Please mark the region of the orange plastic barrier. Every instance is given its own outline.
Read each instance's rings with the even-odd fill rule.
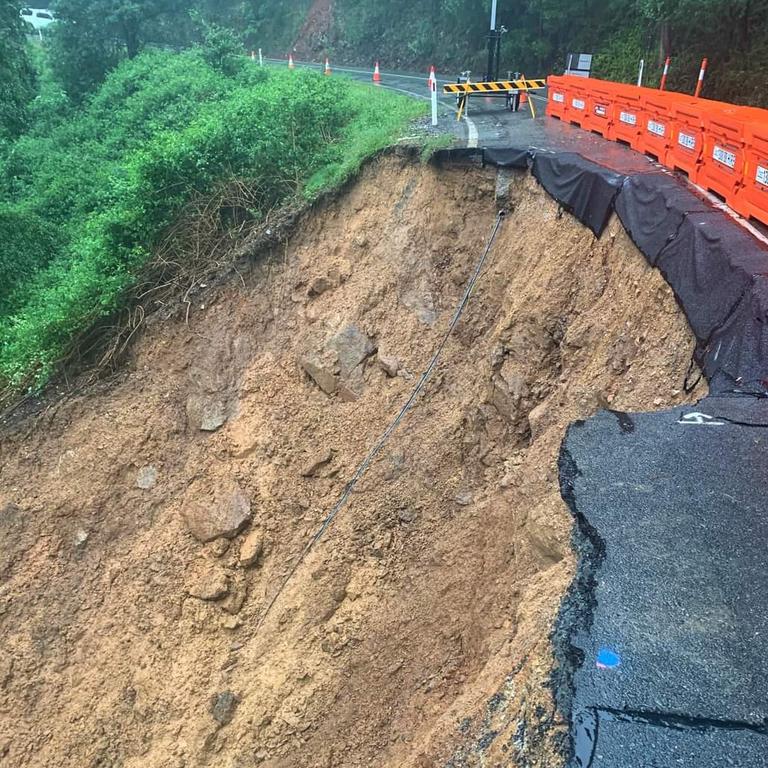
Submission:
[[[746,218],[753,217],[768,226],[768,112],[765,116],[760,122],[748,123],[745,130],[745,139],[746,145],[742,187],[736,192],[734,209]]]
[[[616,84],[590,78],[587,99],[587,108],[583,126],[586,129],[599,134],[606,138],[609,138],[610,128],[614,120],[614,106],[616,91]]]
[[[569,122],[650,155],[671,169],[684,171],[692,181],[719,195],[737,212],[746,217],[752,217],[768,225],[768,110],[736,106],[721,102],[697,98],[684,94],[573,76],[550,76],[547,81],[548,89],[547,115]]]
[[[587,101],[589,93],[589,89],[588,80],[577,77],[571,77],[568,87],[567,120],[572,124],[584,127],[587,115]]]
[[[549,76],[547,79],[548,91],[548,97],[546,111],[546,115],[562,120],[567,120],[568,88],[568,79],[564,76]]]
[[[613,122],[610,128],[608,138],[628,144],[634,149],[640,150],[640,136],[643,125],[644,114],[642,102],[642,88],[630,85],[617,86],[614,104]]]
[[[706,109],[703,114],[704,134],[703,158],[697,177],[697,183],[720,196],[733,207],[737,191],[742,182],[746,155],[746,146],[745,131],[747,123],[747,114],[743,108],[736,107]]]
[[[668,156],[672,147],[674,128],[672,116],[675,104],[681,100],[681,95],[676,93],[645,89],[641,97],[643,111],[642,128],[639,139],[639,149],[647,154],[652,155],[662,164],[669,165]]]
[[[705,113],[713,108],[709,105],[717,103],[701,99],[681,99],[673,103],[672,112],[672,139],[667,156],[667,164],[671,169],[684,171],[692,181],[697,182],[699,168],[703,158],[704,136],[704,129],[703,118]]]

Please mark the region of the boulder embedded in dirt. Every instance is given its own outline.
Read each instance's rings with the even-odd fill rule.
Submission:
[[[187,587],[187,591],[191,596],[204,601],[215,601],[221,599],[227,595],[229,591],[229,584],[226,572],[218,566],[211,567],[202,567],[194,571],[189,577]]]
[[[300,474],[304,477],[311,477],[316,475],[319,470],[331,462],[333,454],[330,449],[326,449],[311,457],[302,470]]]
[[[224,691],[213,696],[211,699],[210,713],[214,720],[220,725],[226,725],[232,721],[236,709],[239,702],[238,697],[230,691]]]
[[[239,555],[239,564],[243,567],[247,568],[256,564],[263,553],[264,547],[264,542],[262,533],[258,530],[254,529],[246,535],[241,544]]]
[[[186,405],[187,421],[190,429],[195,430],[212,432],[217,430],[226,422],[228,417],[226,404],[221,397],[196,394],[188,397]]]
[[[139,489],[145,490],[149,490],[156,484],[157,476],[157,471],[155,467],[150,465],[141,468],[138,473],[137,476],[136,484]]]
[[[227,483],[219,487],[211,486],[203,482],[197,482],[188,489],[182,508],[182,515],[187,526],[194,537],[205,543],[221,537],[232,538],[238,534],[251,519],[251,502],[236,482]]]
[[[380,367],[388,377],[392,378],[397,376],[397,374],[400,368],[400,362],[396,357],[379,354],[378,357],[378,362]]]
[[[311,298],[319,296],[334,287],[333,283],[327,276],[319,276],[311,281],[306,294]]]
[[[301,357],[299,363],[302,368],[326,394],[332,394],[336,391],[338,384],[337,367],[337,363],[326,356],[322,356],[312,353],[308,353]]]
[[[342,379],[348,378],[354,369],[370,356],[376,352],[376,346],[370,338],[354,324],[350,324],[329,340],[328,347],[337,353],[340,370],[340,375]]]

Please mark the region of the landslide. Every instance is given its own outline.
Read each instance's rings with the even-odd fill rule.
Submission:
[[[508,213],[469,304],[428,385],[329,529],[301,563],[267,615],[263,613],[366,453],[404,403],[444,332],[496,218],[495,173],[487,169],[439,169],[391,156],[370,164],[344,193],[307,214],[286,243],[259,258],[237,279],[210,289],[184,316],[148,327],[122,374],[6,427],[0,439],[0,766],[162,768],[189,766],[243,767],[556,765],[566,727],[554,707],[549,681],[553,662],[550,635],[559,604],[574,572],[570,516],[559,494],[556,461],[565,426],[597,409],[650,410],[689,400],[681,386],[694,348],[691,332],[661,276],[650,269],[614,217],[600,240],[562,211],[525,172],[512,176]]]

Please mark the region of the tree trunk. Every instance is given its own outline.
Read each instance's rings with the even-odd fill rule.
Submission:
[[[666,59],[670,54],[671,50],[671,44],[670,23],[667,19],[661,21],[659,28],[659,66],[663,66]]]

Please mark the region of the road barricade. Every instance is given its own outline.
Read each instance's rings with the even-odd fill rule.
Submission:
[[[547,115],[562,120],[566,120],[567,116],[569,95],[568,94],[568,79],[564,76],[550,76],[547,78],[548,94],[546,113]]]
[[[768,112],[766,117],[758,122],[748,122],[745,128],[745,159],[742,186],[736,191],[734,209],[746,218],[754,218],[768,226]]]
[[[672,139],[667,156],[667,165],[673,170],[680,170],[686,173],[692,181],[697,182],[698,172],[703,158],[704,142],[704,124],[703,119],[706,112],[716,108],[717,102],[689,97],[685,98],[681,98],[673,102],[672,109]]]
[[[587,115],[587,102],[589,91],[588,83],[585,79],[576,77],[570,77],[571,81],[568,86],[568,97],[567,120],[572,124],[583,128]]]
[[[668,165],[668,155],[672,147],[674,129],[673,120],[673,113],[675,104],[686,98],[680,94],[648,89],[644,89],[641,99],[643,108],[642,128],[639,139],[639,149],[645,153],[652,156],[664,165]]]
[[[614,83],[592,79],[588,79],[589,86],[587,93],[587,109],[582,127],[586,129],[599,134],[605,138],[609,138],[610,128],[614,120],[614,108],[616,88]]]
[[[614,118],[609,133],[610,139],[628,144],[632,148],[640,151],[640,135],[643,128],[643,121],[642,88],[630,85],[616,84],[614,103]]]
[[[703,112],[704,136],[703,158],[697,176],[697,184],[722,197],[729,205],[734,206],[737,191],[742,184],[746,151],[745,131],[750,110],[738,107],[719,105],[724,108],[713,108],[710,101],[710,109]]]

